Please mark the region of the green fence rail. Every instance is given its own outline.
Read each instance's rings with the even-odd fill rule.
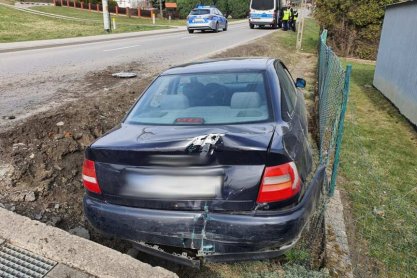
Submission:
[[[327,44],[327,30],[324,30],[320,37],[318,69],[318,96],[319,100],[318,111],[319,142],[320,154],[320,164],[326,164],[331,175],[329,190],[329,195],[332,196],[335,190],[338,166],[344,126],[344,119],[347,106],[351,71],[351,65],[347,65],[346,70],[342,65],[341,61]]]

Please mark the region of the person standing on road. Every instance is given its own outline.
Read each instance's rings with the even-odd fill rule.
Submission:
[[[283,12],[282,23],[283,27],[283,31],[287,31],[289,28],[290,12],[290,10],[286,7],[285,7]]]
[[[295,9],[293,9],[292,14],[291,20],[291,24],[290,28],[295,32],[296,32],[296,28],[298,17],[298,11]]]
[[[293,12],[293,4],[290,4],[289,9],[288,7],[289,11],[289,17],[288,26],[288,30],[292,29]]]
[[[283,15],[285,8],[286,7],[281,7],[279,11],[278,25],[278,29],[279,28],[283,29]]]

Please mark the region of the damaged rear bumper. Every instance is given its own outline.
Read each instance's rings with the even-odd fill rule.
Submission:
[[[314,209],[320,195],[321,190],[326,178],[324,168],[319,168],[309,185],[300,203],[296,206],[286,211],[258,211],[246,214],[235,214],[204,211],[183,211],[161,210],[128,207],[112,204],[88,195],[84,196],[84,211],[87,218],[94,227],[105,234],[132,241],[140,241],[160,245],[172,246],[196,250],[199,256],[212,261],[221,261],[259,259],[279,256],[295,244]]]

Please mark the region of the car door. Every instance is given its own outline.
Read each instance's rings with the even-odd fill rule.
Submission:
[[[302,178],[305,179],[310,172],[312,163],[311,150],[308,140],[308,130],[306,109],[303,95],[296,89],[294,81],[285,65],[280,62],[276,62],[275,67],[280,84],[281,94],[281,104],[282,118],[288,125],[288,129],[283,138],[283,141],[285,148],[290,156],[295,162]]]
[[[226,26],[225,22],[226,22],[224,17],[222,13],[217,9],[216,8],[216,13],[219,19],[220,24],[219,25],[223,28],[225,28],[225,24]]]

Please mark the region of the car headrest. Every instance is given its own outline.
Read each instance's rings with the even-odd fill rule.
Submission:
[[[232,95],[231,102],[231,108],[236,109],[238,109],[257,108],[261,106],[261,100],[260,96],[258,92],[236,92]]]
[[[200,91],[204,88],[204,85],[202,83],[198,82],[193,82],[185,85],[183,89],[184,93],[194,93]]]
[[[189,101],[187,97],[183,95],[165,95],[164,97],[163,95],[160,105],[161,109],[165,110],[176,109],[181,109],[188,108],[189,106]]]

